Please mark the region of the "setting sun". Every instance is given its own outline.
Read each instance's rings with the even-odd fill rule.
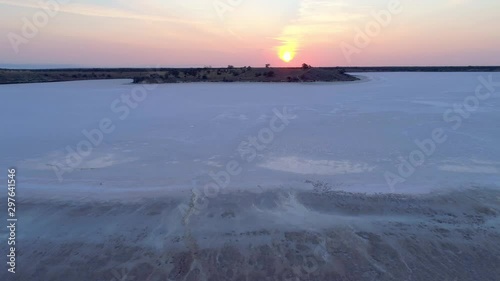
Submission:
[[[279,58],[283,61],[287,63],[291,62],[295,57],[297,53],[297,44],[288,40],[286,41],[288,42],[284,42],[284,44],[277,48],[277,54]]]
[[[289,51],[285,52],[282,56],[282,60],[286,62],[290,62],[293,58],[293,54],[290,52]]]
[[[293,54],[290,52],[288,51],[284,53],[282,57],[282,60],[286,62],[290,62],[293,58]]]
[[[279,57],[280,55],[280,59],[287,63],[293,60],[294,58],[294,53],[290,51],[283,51],[285,52],[280,52]]]

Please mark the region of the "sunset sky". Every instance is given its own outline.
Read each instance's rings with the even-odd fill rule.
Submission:
[[[390,0],[143,0],[0,0],[0,65],[61,65],[106,67],[129,66],[212,66],[243,65],[262,66],[267,63],[277,66],[297,66],[304,62],[314,66],[377,65],[500,65],[500,0],[400,0],[401,11],[395,14],[388,11]],[[392,13],[389,22],[375,31],[364,46],[357,45],[355,39],[366,26],[375,23],[374,12]],[[42,9],[39,2],[59,2],[59,8],[52,12]],[[346,56],[346,46],[357,51]],[[39,30],[34,33],[28,26],[32,24]]]

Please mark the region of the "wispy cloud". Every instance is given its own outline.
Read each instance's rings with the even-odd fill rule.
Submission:
[[[448,0],[449,4],[456,5],[464,4],[465,3],[470,2],[470,0]]]
[[[340,55],[332,51],[344,38],[352,39],[358,28],[363,29],[373,18],[372,13],[387,9],[388,0],[251,0],[239,1],[219,0],[230,5],[221,21],[213,0],[193,0],[185,1],[163,0],[0,0],[0,34],[0,59],[6,62],[31,63],[44,60],[59,64],[74,64],[76,59],[82,60],[81,54],[86,53],[85,61],[91,58],[100,63],[109,62],[156,62],[161,60],[166,64],[193,64],[197,62],[216,65],[227,64],[270,63],[275,64],[276,53],[288,56],[295,51],[298,59],[317,65],[338,61]],[[398,63],[420,64],[424,52],[434,65],[438,53],[442,63],[456,63],[457,58],[466,63],[474,57],[476,64],[492,63],[491,58],[496,56],[499,43],[498,36],[494,36],[499,21],[495,13],[500,7],[499,0],[451,0],[439,1],[423,0],[419,1],[403,1],[407,6],[399,24],[393,26],[373,45],[372,52],[360,59],[360,63],[371,64],[389,60],[402,60]],[[45,29],[40,28],[41,34],[33,44],[25,45],[23,55],[14,58],[10,55],[8,38],[5,34],[23,32],[24,16],[30,20],[35,13],[41,9],[40,2],[61,1],[59,14]],[[441,34],[446,34],[448,40],[444,43]]]
[[[104,1],[98,4],[90,4],[77,0],[65,0],[68,4],[60,4],[57,22],[59,26],[54,25],[47,30],[45,38],[55,43],[66,35],[73,37],[75,41],[83,42],[96,46],[100,43],[104,46],[113,46],[113,44],[122,44],[122,52],[132,52],[138,49],[148,50],[144,55],[153,53],[168,52],[175,52],[175,48],[182,49],[179,53],[187,52],[200,46],[204,46],[205,50],[215,50],[220,47],[215,43],[223,41],[227,35],[226,31],[217,26],[210,17],[212,11],[195,13],[185,7],[176,4],[170,1],[151,1],[146,6],[131,0],[119,0],[112,3]],[[33,14],[41,8],[38,0],[17,1],[13,0],[0,0],[0,10],[2,5],[32,9],[32,13],[23,13],[27,15]],[[22,23],[20,18],[8,31],[18,31]],[[98,48],[94,48],[94,54],[103,54]],[[163,59],[170,64],[171,57]],[[78,36],[73,35],[74,30],[78,30]],[[95,29],[98,25],[103,28]],[[87,22],[89,27],[84,27]]]
[[[86,4],[69,3],[60,5],[59,12],[85,16],[128,19],[136,20],[159,21],[177,23],[192,24],[192,21],[184,20],[179,18],[165,17],[143,14],[134,13],[118,9],[101,6],[90,5]],[[22,2],[11,0],[0,0],[0,4],[35,9],[40,9],[41,5],[36,1],[30,0]]]
[[[289,50],[293,52],[297,52],[307,44],[311,44],[331,41],[333,35],[346,30],[350,22],[364,18],[367,15],[352,10],[352,5],[345,1],[340,0],[336,1],[316,0],[302,0],[297,14],[297,18],[285,27],[280,35],[276,39],[281,43],[277,50],[284,49]],[[358,5],[357,9],[363,8]]]

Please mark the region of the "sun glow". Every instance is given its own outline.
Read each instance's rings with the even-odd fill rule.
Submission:
[[[291,51],[284,51],[284,52],[280,54],[281,61],[282,59],[283,61],[288,63],[288,62],[292,61],[294,57],[294,53]]]
[[[290,46],[283,46],[278,49],[278,55],[281,60],[287,63],[292,61],[294,59],[295,55],[295,48],[294,48]]]
[[[286,62],[290,62],[293,58],[293,56],[291,52],[286,52],[283,54],[283,58],[282,59]]]

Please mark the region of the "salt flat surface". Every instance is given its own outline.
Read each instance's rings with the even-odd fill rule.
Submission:
[[[127,80],[56,83],[0,86],[0,167],[17,167],[16,209],[19,246],[17,280],[411,280],[494,280],[500,273],[499,219],[500,209],[499,92],[492,88],[492,95],[479,88],[483,98],[470,110],[459,107],[461,116],[453,112],[454,105],[472,101],[481,77],[500,81],[498,73],[365,73],[363,81],[350,83],[274,84],[197,84],[133,85]],[[438,129],[440,142],[432,144],[427,154],[414,142],[431,139]],[[107,131],[93,146],[83,132],[98,129]],[[335,192],[339,190],[390,193],[425,193],[421,194],[367,194]],[[88,153],[67,154],[86,142],[90,143]],[[420,154],[423,158],[417,166],[399,165]],[[127,95],[147,92],[136,102],[127,101]],[[395,185],[387,184],[387,174],[399,179]],[[7,241],[9,233],[0,233],[0,240]],[[0,280],[7,280],[9,273],[3,270]],[[5,182],[6,170],[0,174],[0,181]],[[219,192],[217,184],[228,187]]]
[[[499,73],[363,73],[364,81],[351,83],[268,84],[264,83],[211,83],[152,85],[140,86],[131,84],[128,80],[91,81],[0,86],[1,109],[0,114],[0,167],[17,167],[20,185],[28,189],[64,191],[69,195],[90,191],[114,190],[118,188],[167,192],[174,189],[189,190],[202,187],[214,181],[210,174],[226,171],[226,164],[235,161],[243,170],[230,178],[229,188],[260,189],[280,187],[328,188],[338,190],[374,192],[425,192],[437,188],[457,188],[471,186],[499,187],[500,180],[500,88],[479,103],[475,110],[448,114],[448,123],[443,114],[473,96],[481,78],[500,81]],[[111,120],[114,132],[103,134],[102,142],[92,146],[92,151],[77,165],[68,164],[68,146],[75,150],[80,142],[88,140],[82,131],[97,129],[102,119]],[[415,151],[422,151],[414,142],[432,138],[434,129],[442,129],[447,140],[435,148],[411,174],[402,176],[397,167]],[[268,135],[277,112],[288,112],[290,117],[287,123],[275,122],[281,128]],[[245,143],[249,137],[259,137],[259,133],[269,142],[253,148],[257,155],[251,159],[252,147]],[[120,98],[143,90],[148,94],[142,99],[128,104]],[[388,172],[404,179],[391,187],[385,178]],[[64,173],[58,178],[55,167]]]

